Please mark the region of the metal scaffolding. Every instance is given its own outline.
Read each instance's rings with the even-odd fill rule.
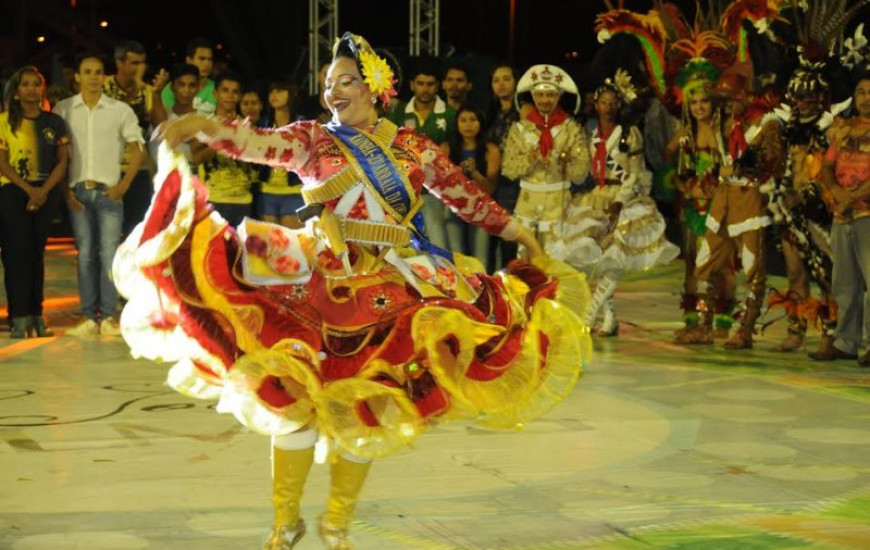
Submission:
[[[435,56],[439,56],[440,42],[440,0],[410,0],[409,51],[410,55],[415,56],[425,54]]]
[[[331,60],[333,43],[338,36],[339,29],[338,24],[339,0],[309,0],[309,68],[308,91],[312,96],[318,93],[317,74],[322,63]]]
[[[338,28],[339,0],[309,0],[309,37],[308,92],[313,95],[319,92],[317,88],[317,76],[321,63],[331,59],[333,42],[338,36]],[[440,47],[440,0],[409,0],[410,15],[409,20],[409,52],[411,56],[422,55],[438,56]]]

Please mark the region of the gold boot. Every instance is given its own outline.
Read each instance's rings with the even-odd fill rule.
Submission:
[[[348,536],[348,528],[362,488],[372,462],[362,463],[354,462],[339,456],[331,465],[331,484],[330,495],[326,510],[320,522],[319,532],[326,548],[333,550],[352,550],[352,546]]]
[[[299,519],[295,526],[291,527],[283,525],[275,525],[264,545],[262,550],[292,550],[302,538],[306,532],[306,527],[303,520]]]
[[[305,525],[300,516],[300,503],[303,489],[313,461],[314,448],[298,450],[284,450],[273,446],[272,451],[273,483],[273,503],[275,514],[275,520],[272,532],[264,545],[263,550],[291,550],[305,534]]]

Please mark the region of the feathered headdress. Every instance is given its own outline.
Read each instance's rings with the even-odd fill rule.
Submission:
[[[777,38],[772,34],[771,27],[774,21],[785,21],[779,14],[784,5],[790,4],[789,0],[736,0],[727,7],[721,17],[721,27],[724,34],[737,48],[736,56],[738,63],[750,63],[747,29],[744,23],[749,22],[754,26],[758,34],[764,34],[773,40]]]
[[[690,27],[683,19],[682,24],[684,35],[673,42],[669,52],[671,63],[680,67],[674,79],[675,89],[676,104],[684,104],[685,100],[696,91],[701,89],[708,91],[713,87],[722,72],[734,62],[734,45],[719,28],[719,19],[717,7],[713,3],[708,3],[707,9],[697,6],[694,24]],[[673,17],[683,17],[679,12],[674,12]]]
[[[834,47],[843,30],[860,11],[870,4],[870,0],[859,0],[851,2],[852,6],[847,8],[847,0],[805,0],[790,2],[787,7],[795,29],[796,43],[792,45],[798,57],[799,65],[790,79],[787,88],[787,99],[792,103],[797,96],[807,94],[816,95],[827,94],[830,78],[828,74],[840,60],[835,56]],[[846,50],[861,39],[861,26],[853,39],[849,39],[844,46]]]
[[[634,37],[639,43],[644,53],[648,73],[653,87],[657,96],[664,100],[668,92],[668,85],[666,75],[666,68],[665,49],[667,41],[667,32],[657,10],[652,10],[646,14],[641,14],[620,8],[615,10],[610,3],[606,2],[611,11],[597,15],[595,29],[599,42],[603,44],[615,35],[624,34]]]
[[[843,48],[843,53],[840,58],[840,60],[844,67],[850,70],[858,70],[870,65],[870,43],[863,33],[864,25],[862,22],[856,29],[853,37],[848,38],[844,41]]]

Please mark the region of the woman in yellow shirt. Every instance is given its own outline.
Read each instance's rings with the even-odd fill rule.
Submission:
[[[10,80],[5,99],[6,111],[0,115],[0,239],[5,276],[4,280],[13,338],[23,338],[29,335],[51,336],[42,316],[44,280],[44,251],[52,218],[61,197],[56,185],[66,177],[69,135],[62,117],[48,111],[44,78],[35,67],[25,66],[17,71]]]
[[[262,165],[259,170],[260,174],[261,188],[257,198],[256,209],[258,218],[268,222],[275,223],[294,229],[302,226],[296,215],[296,210],[305,205],[302,195],[302,182],[295,173]],[[264,127],[283,127],[294,121],[292,109],[295,87],[288,82],[277,80],[270,83],[268,87],[268,105],[265,116],[262,121]]]

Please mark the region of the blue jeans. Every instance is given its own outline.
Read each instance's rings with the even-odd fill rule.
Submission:
[[[450,250],[446,230],[446,224],[448,216],[452,214],[439,198],[434,195],[427,193],[423,195],[424,204],[422,209],[426,231],[430,242],[434,245],[443,249]]]
[[[856,354],[861,344],[864,319],[865,292],[870,284],[870,216],[847,223],[833,223],[831,233],[831,244],[833,255],[832,291],[838,307],[837,326],[834,335],[834,346],[845,353]]]
[[[256,200],[256,215],[258,219],[265,215],[280,219],[286,216],[295,216],[298,209],[304,207],[305,204],[301,194],[288,194],[284,195],[267,193],[260,193]]]
[[[105,196],[105,186],[101,185],[93,189],[87,189],[84,183],[78,183],[74,189],[75,198],[84,205],[84,209],[78,212],[70,211],[70,218],[78,252],[78,282],[81,305],[83,315],[92,320],[103,319],[116,316],[118,293],[111,279],[112,264],[115,252],[119,244],[123,220],[123,200],[114,201]]]

